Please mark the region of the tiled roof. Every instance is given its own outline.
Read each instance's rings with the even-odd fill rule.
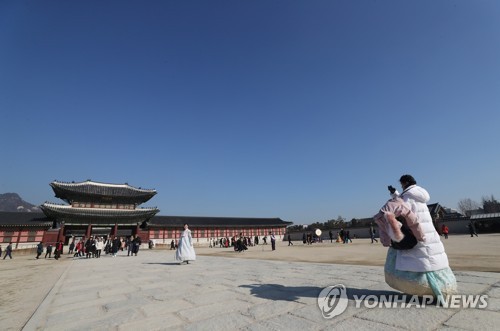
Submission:
[[[186,216],[154,216],[148,223],[148,227],[181,227],[186,223],[193,227],[199,227],[203,226],[210,227],[252,227],[256,226],[277,227],[287,226],[293,223],[284,221],[279,218],[254,218],[208,217]]]
[[[441,207],[438,202],[433,204],[429,204],[428,207],[429,211],[431,215],[435,215],[440,211]]]
[[[485,214],[479,214],[473,215],[469,218],[472,220],[485,219],[500,219],[500,213],[489,213]]]
[[[255,218],[223,217],[207,217],[185,216],[154,216],[148,221],[148,226],[152,228],[165,227],[177,227],[182,228],[183,224],[187,223],[193,227],[268,227],[283,227],[291,225],[292,222],[283,221],[279,218]],[[47,217],[41,213],[13,212],[0,212],[0,227],[13,226],[29,226],[50,228],[53,223],[53,219]],[[83,212],[71,207],[62,205],[54,205],[58,208],[77,213],[76,215],[63,216],[61,220],[66,221],[68,225],[72,223],[67,220],[74,220],[77,222],[91,222],[95,224],[103,223],[94,217],[96,216],[87,215]],[[115,214],[100,219],[108,219],[112,222],[123,220],[123,217],[120,217]],[[136,219],[132,218],[126,223],[144,219],[144,215],[136,215]],[[128,210],[128,212],[134,212],[134,210]],[[135,211],[141,210],[137,208]]]
[[[24,212],[0,212],[0,226],[24,226],[35,227],[48,228],[52,226],[53,222],[49,219],[42,213]]]
[[[160,210],[156,208],[137,208],[133,210],[125,209],[112,209],[90,208],[76,208],[69,205],[62,205],[49,203],[45,202],[40,208],[42,209],[46,216],[67,222],[72,220],[79,221],[98,221],[99,219],[118,220],[143,221],[153,217]]]
[[[127,184],[108,184],[96,182],[88,180],[89,181],[75,183],[71,183],[55,181],[49,184],[53,189],[56,196],[57,197],[66,201],[106,201],[111,202],[134,203],[140,204],[145,202],[152,198],[157,193],[156,190],[137,188],[131,186]]]

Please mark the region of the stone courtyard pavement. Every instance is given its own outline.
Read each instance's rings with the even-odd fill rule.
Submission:
[[[57,264],[57,268],[62,268],[53,284],[41,297],[42,301],[20,327],[26,330],[251,330],[322,330],[341,329],[374,330],[497,330],[500,323],[500,274],[496,273],[456,271],[460,294],[485,294],[489,296],[487,309],[447,309],[430,306],[423,308],[396,309],[355,307],[354,295],[371,295],[398,294],[384,283],[383,267],[274,261],[207,256],[198,256],[198,260],[188,265],[179,265],[173,262],[173,251],[159,250],[142,250],[137,257],[118,256],[114,258],[105,255],[100,259],[72,259],[65,256],[65,261],[49,261]],[[318,307],[317,298],[323,288],[342,283],[347,289],[349,303],[346,311],[332,319],[324,319]],[[0,314],[0,321],[15,313],[3,304]],[[34,261],[44,263],[48,261]]]

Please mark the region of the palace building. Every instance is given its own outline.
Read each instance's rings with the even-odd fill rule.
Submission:
[[[7,212],[0,212],[0,244],[12,242],[16,248],[30,247],[39,242],[53,242],[62,241],[67,244],[73,238],[87,238],[91,236],[114,237],[140,236],[143,243],[150,241],[158,245],[167,244],[179,237],[185,223],[189,224],[195,243],[199,245],[208,245],[210,239],[236,236],[242,233],[245,237],[264,236],[272,232],[279,238],[283,236],[287,226],[293,223],[276,218],[253,218],[166,216],[156,216],[160,209],[154,207],[137,207],[147,202],[157,194],[156,190],[137,188],[126,184],[108,184],[88,180],[83,182],[65,182],[55,181],[50,184],[57,198],[61,199],[65,204],[46,202],[40,206],[43,213]]]
[[[153,190],[137,188],[124,184],[105,184],[88,180],[84,182],[74,183],[67,183],[55,181],[50,184],[56,196],[69,204],[62,205],[47,202],[40,206],[45,215],[56,222],[57,226],[61,228],[60,233],[66,237],[75,236],[79,237],[100,236],[120,236],[141,235],[140,226],[160,211],[156,208],[138,208],[139,205],[151,199],[157,192]]]
[[[156,244],[169,244],[171,240],[179,237],[183,229],[183,225],[187,223],[192,232],[193,240],[200,245],[208,245],[209,239],[216,239],[226,237],[230,238],[241,234],[246,237],[259,237],[268,236],[270,232],[274,233],[276,237],[281,239],[285,233],[286,227],[292,224],[291,222],[286,222],[278,218],[240,218],[218,217],[168,216],[156,216],[148,222],[147,228],[149,232],[148,237]]]

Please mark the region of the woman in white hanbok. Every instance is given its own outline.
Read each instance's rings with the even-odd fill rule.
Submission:
[[[181,263],[185,262],[189,265],[189,261],[193,261],[196,260],[196,255],[193,246],[191,232],[188,227],[188,224],[184,224],[184,230],[181,234],[179,241],[177,250],[175,256],[176,260]]]

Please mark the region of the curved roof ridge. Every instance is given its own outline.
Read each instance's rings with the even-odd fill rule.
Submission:
[[[54,184],[64,186],[80,186],[91,185],[107,187],[113,187],[126,188],[144,192],[156,192],[156,190],[154,189],[149,189],[139,188],[132,186],[127,183],[121,184],[116,184],[99,182],[90,180],[79,182],[66,182],[55,180],[50,184]]]
[[[182,218],[190,218],[195,219],[193,218],[208,219],[214,219],[212,218],[221,219],[239,219],[243,220],[256,219],[262,220],[260,219],[279,220],[283,220],[279,217],[255,217],[235,216],[236,217],[228,216],[203,216],[183,215],[158,215],[159,217]]]
[[[51,207],[62,208],[77,210],[113,210],[130,212],[132,210],[138,210],[147,211],[158,210],[158,208],[156,207],[138,207],[134,209],[129,209],[109,208],[99,208],[79,207],[73,207],[72,205],[66,204],[61,204],[49,202],[46,202],[40,206],[41,208],[45,206]]]

